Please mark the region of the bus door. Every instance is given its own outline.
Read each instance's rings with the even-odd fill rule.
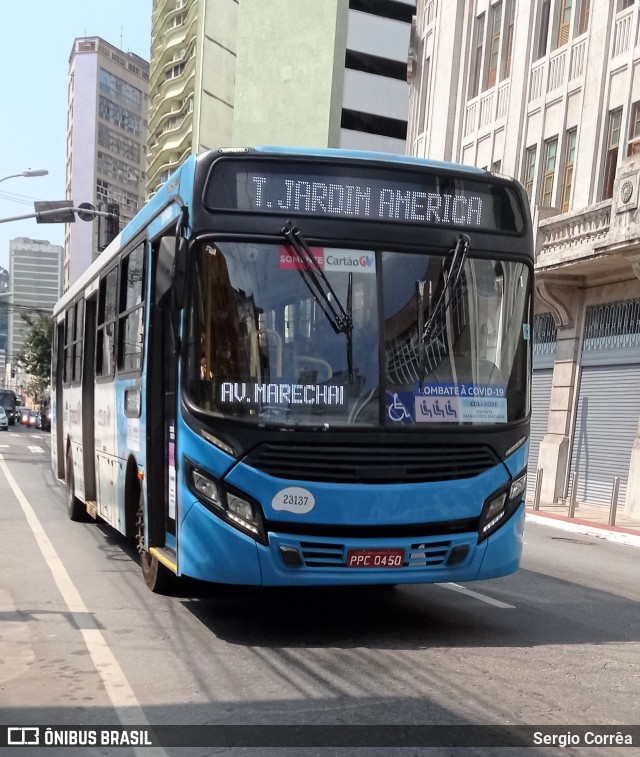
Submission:
[[[177,362],[174,331],[171,319],[175,317],[170,310],[159,308],[156,303],[151,303],[146,382],[147,452],[147,515],[149,547],[167,547],[176,550],[177,488],[176,452],[177,446]]]
[[[84,501],[96,502],[96,468],[95,445],[95,360],[94,362],[97,303],[95,298],[85,302],[82,385],[82,425],[84,485]]]
[[[56,348],[55,371],[55,394],[56,416],[55,424],[56,474],[58,479],[65,480],[64,419],[63,378],[64,356],[64,320],[56,325]]]

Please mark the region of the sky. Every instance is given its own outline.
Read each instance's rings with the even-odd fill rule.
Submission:
[[[33,200],[61,200],[65,198],[66,162],[67,100],[69,59],[75,37],[99,36],[116,47],[149,60],[151,28],[152,0],[19,0],[1,3],[3,39],[0,48],[1,75],[0,82],[0,179],[30,169],[46,169],[50,174],[42,177],[18,177],[0,181],[0,220],[34,212]],[[0,266],[9,269],[9,240],[19,237],[46,240],[54,244],[64,245],[64,224],[38,224],[33,220],[0,223]]]

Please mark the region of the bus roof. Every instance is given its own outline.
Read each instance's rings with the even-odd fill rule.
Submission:
[[[300,156],[347,159],[358,160],[375,161],[421,167],[441,171],[454,171],[466,173],[473,175],[485,175],[489,173],[484,169],[469,165],[433,160],[400,154],[369,151],[327,148],[284,147],[267,145],[251,148],[256,152],[261,153]]]

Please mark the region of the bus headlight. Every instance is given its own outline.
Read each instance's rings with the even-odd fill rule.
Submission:
[[[527,477],[526,471],[525,473],[521,475],[512,483],[509,495],[509,499],[512,500],[520,496],[524,491],[526,487]]]
[[[239,497],[233,494],[229,494],[227,497],[228,507],[229,511],[233,513],[238,517],[247,522],[254,522],[255,520],[253,509],[250,503]]]
[[[192,482],[196,492],[201,494],[217,506],[222,507],[222,503],[217,484],[213,481],[195,469],[192,472]]]
[[[516,509],[519,505],[526,487],[526,471],[513,480],[508,489],[503,489],[491,495],[485,503],[480,519],[479,527],[478,544],[501,526]]]
[[[263,544],[268,544],[262,513],[260,506],[245,494],[225,487],[223,483],[185,460],[186,482],[189,489],[205,507],[229,524]]]

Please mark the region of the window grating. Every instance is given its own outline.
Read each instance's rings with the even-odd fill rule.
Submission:
[[[613,349],[624,349],[640,346],[640,299],[635,299],[587,307],[583,351],[591,351]]]
[[[543,313],[534,316],[533,327],[533,351],[534,355],[549,355],[555,353],[557,340],[557,331],[554,319],[551,313]]]

